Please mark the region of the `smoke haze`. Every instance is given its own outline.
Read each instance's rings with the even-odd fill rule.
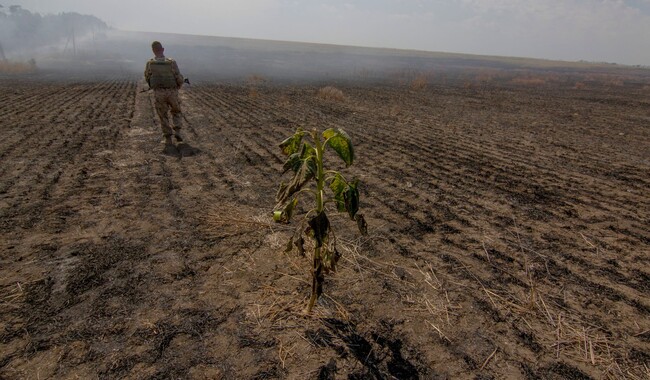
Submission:
[[[0,45],[5,56],[20,58],[24,55],[33,55],[39,50],[49,46],[67,43],[72,50],[77,38],[82,39],[88,36],[93,38],[103,36],[109,29],[106,23],[93,16],[81,15],[77,13],[61,13],[57,15],[48,14],[43,16],[38,13],[34,13],[18,5],[0,8]]]
[[[41,14],[16,6],[0,8],[0,52],[5,58],[25,61],[35,59],[41,70],[63,70],[81,75],[91,75],[98,73],[117,73],[121,75],[142,75],[144,64],[152,55],[150,45],[153,40],[160,40],[166,48],[166,55],[177,59],[184,75],[195,79],[222,80],[238,80],[254,75],[278,80],[323,81],[358,79],[383,81],[389,78],[393,80],[411,80],[420,74],[430,78],[444,72],[447,78],[460,70],[492,70],[491,75],[526,74],[526,70],[563,70],[569,68],[590,69],[581,63],[560,62],[472,55],[306,43],[154,32],[133,32],[118,30],[94,16],[75,13]],[[252,11],[242,5],[238,12]],[[608,70],[616,66],[607,64]]]
[[[170,1],[162,0],[117,0],[100,2],[81,0],[13,0],[13,2],[33,11],[43,13],[75,12],[95,15],[118,30],[143,31],[307,42],[490,55],[511,56],[574,61],[611,62],[633,65],[650,65],[650,0],[409,0],[350,0],[316,1],[270,0],[213,1],[201,0]]]

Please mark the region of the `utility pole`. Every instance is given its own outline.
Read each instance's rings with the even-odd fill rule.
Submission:
[[[73,56],[76,56],[76,46],[75,37],[74,28],[72,28],[65,45],[63,51],[64,55],[66,52],[69,44],[72,40]]]
[[[2,43],[0,41],[0,61],[5,61],[6,59],[5,54],[4,56],[4,51],[2,47]],[[0,8],[4,8],[5,7],[1,4],[0,3]],[[4,17],[4,10],[3,10],[1,11],[0,11],[3,15]]]
[[[76,57],[76,48],[75,37],[74,26],[72,29],[72,35],[73,51],[73,56]]]

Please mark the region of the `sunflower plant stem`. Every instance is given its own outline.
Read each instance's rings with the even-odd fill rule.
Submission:
[[[317,214],[319,214],[324,211],[324,194],[325,172],[323,168],[323,154],[324,146],[317,132],[313,130],[312,135],[315,143],[317,174],[316,172],[317,186],[317,191],[316,189],[317,197],[317,210],[316,208]]]
[[[324,196],[325,174],[323,167],[323,157],[324,145],[321,141],[317,131],[312,131],[312,137],[314,141],[316,154],[316,168],[317,166],[316,179],[317,184],[316,193],[316,215],[320,215],[324,210]],[[307,313],[311,312],[316,300],[321,296],[324,279],[321,252],[322,247],[317,246],[314,250],[312,273],[312,287],[310,300],[306,310]]]
[[[339,171],[325,170],[324,161],[325,149],[331,149],[348,167],[352,164],[354,157],[352,143],[346,132],[339,128],[330,128],[319,134],[316,129],[310,133],[298,128],[294,134],[279,144],[283,154],[287,156],[287,160],[283,166],[283,171],[293,171],[293,177],[288,183],[282,182],[276,196],[277,207],[273,212],[273,219],[280,223],[289,223],[297,206],[299,196],[308,193],[313,195],[314,206],[304,216],[304,221],[287,244],[287,252],[296,246],[300,254],[304,254],[304,235],[315,240],[311,270],[312,282],[311,295],[305,311],[309,314],[322,294],[325,275],[336,271],[336,265],[341,255],[336,248],[335,240],[325,208],[326,203],[336,203],[336,208],[329,211],[346,212],[352,220],[356,220],[361,233],[365,234],[368,228],[362,215],[357,213],[359,202],[358,179],[348,182]],[[308,137],[305,142],[304,137]]]

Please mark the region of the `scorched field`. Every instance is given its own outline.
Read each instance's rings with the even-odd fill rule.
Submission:
[[[419,379],[650,379],[650,93],[647,88],[620,85],[565,88],[541,83],[536,85],[439,83],[426,86],[339,84],[343,97],[318,96],[321,86],[272,84],[257,80],[235,84],[202,82],[182,90],[186,144],[165,151],[151,95],[135,77],[100,80],[51,80],[33,76],[3,78],[0,88],[0,378],[13,379]],[[342,255],[339,271],[325,280],[324,295],[309,316],[302,312],[310,293],[310,259],[285,250],[290,228],[270,223],[284,158],[277,145],[297,129],[344,128],[355,145],[356,162],[345,172],[360,178],[361,211],[369,224],[369,235],[360,236],[345,218],[332,218]]]

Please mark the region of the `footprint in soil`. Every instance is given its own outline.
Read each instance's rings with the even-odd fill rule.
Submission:
[[[181,143],[175,146],[173,145],[166,145],[163,149],[162,153],[166,155],[179,158],[195,156],[201,152],[198,148],[194,147],[187,143]]]

